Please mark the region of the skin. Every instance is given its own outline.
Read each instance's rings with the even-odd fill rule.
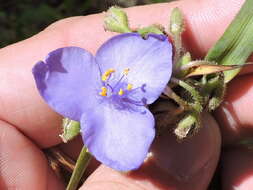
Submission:
[[[0,189],[35,189],[39,190],[52,189],[56,190],[64,188],[61,182],[53,173],[49,167],[41,149],[61,144],[59,136],[60,132],[61,117],[52,111],[38,94],[31,72],[32,66],[39,60],[43,60],[47,53],[57,48],[67,46],[78,46],[95,53],[98,47],[107,39],[114,34],[110,32],[105,32],[102,26],[103,14],[69,18],[56,22],[38,34],[24,41],[11,45],[0,50],[0,58],[1,62],[0,73],[1,78],[0,83],[1,88],[0,99]],[[204,116],[210,119],[211,125],[206,125],[197,136],[187,142],[178,144],[172,135],[164,142],[156,141],[152,148],[156,157],[144,164],[140,170],[126,174],[119,173],[104,166],[98,167],[81,188],[90,190],[105,189],[115,189],[119,190],[130,189],[136,190],[145,189],[151,190],[164,189],[205,189],[209,182],[216,165],[220,149],[220,134],[215,123],[209,116]],[[182,11],[186,19],[186,31],[183,38],[186,45],[196,58],[203,56],[222,34],[242,4],[243,0],[184,0],[175,2],[127,9],[132,27],[151,24],[158,22],[166,26],[168,22],[168,15],[173,7],[178,6]],[[250,67],[242,75],[230,83],[225,102],[215,113],[216,119],[218,120],[224,145],[232,145],[242,139],[252,135],[252,121],[253,106],[249,106],[253,95],[253,82]],[[252,182],[246,183],[252,175],[251,169],[243,166],[251,166],[250,153],[246,148],[236,147],[222,154],[223,172],[223,189],[233,189],[236,183],[237,189],[244,190],[253,188]],[[76,140],[68,145],[60,145],[70,156],[75,157],[80,149],[80,141]],[[159,158],[167,158],[172,162],[164,162]],[[187,147],[186,151],[180,153],[179,149]],[[175,152],[166,152],[168,146]],[[165,153],[159,157],[159,152]]]

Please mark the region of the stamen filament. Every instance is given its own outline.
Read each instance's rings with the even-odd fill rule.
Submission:
[[[114,86],[114,88],[121,82],[124,77],[128,75],[128,73],[130,70],[131,69],[128,68],[124,69],[123,74],[119,80]]]

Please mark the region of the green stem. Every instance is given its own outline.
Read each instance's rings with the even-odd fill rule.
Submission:
[[[252,35],[253,31],[253,0],[246,0],[240,11],[220,39],[215,45],[212,49],[210,49],[205,59],[209,61],[213,61],[217,62],[221,65],[243,65],[251,54],[253,50],[253,39]],[[240,69],[233,70],[224,72],[225,76],[225,81],[228,82],[237,75]]]
[[[182,41],[181,34],[173,36],[174,45],[175,49],[175,53],[173,63],[177,65],[175,65],[176,69],[175,67],[176,71],[180,65],[179,66],[180,62],[179,64],[180,57],[182,54]]]
[[[89,150],[85,147],[83,147],[81,151],[77,161],[73,172],[68,185],[66,189],[67,190],[76,190],[80,181],[81,177],[82,177],[84,172],[88,165],[90,160],[91,160],[92,156],[88,151]]]

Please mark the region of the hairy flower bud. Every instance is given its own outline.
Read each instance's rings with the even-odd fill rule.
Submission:
[[[180,8],[174,8],[172,11],[170,19],[170,30],[171,34],[175,35],[179,35],[183,32],[184,28],[184,23],[183,16],[179,9]]]
[[[113,32],[124,33],[131,32],[131,31],[128,24],[128,19],[126,14],[123,10],[119,8],[114,6],[115,7],[111,7],[107,12],[106,18],[104,20],[104,27],[105,29]]]

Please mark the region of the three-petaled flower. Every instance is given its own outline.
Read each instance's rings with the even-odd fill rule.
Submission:
[[[146,105],[153,103],[163,91],[170,78],[172,70],[172,46],[165,35],[149,34],[145,40],[139,34],[133,33],[128,33],[115,36],[103,44],[97,52],[95,57],[85,50],[78,47],[64,47],[51,52],[46,59],[45,62],[41,61],[34,66],[33,72],[37,87],[40,93],[47,103],[57,112],[64,116],[77,121],[81,122],[81,130],[84,143],[95,158],[110,167],[120,171],[126,171],[136,169],[142,164],[147,155],[150,146],[155,136],[154,122],[154,118],[150,111],[146,108]]]

